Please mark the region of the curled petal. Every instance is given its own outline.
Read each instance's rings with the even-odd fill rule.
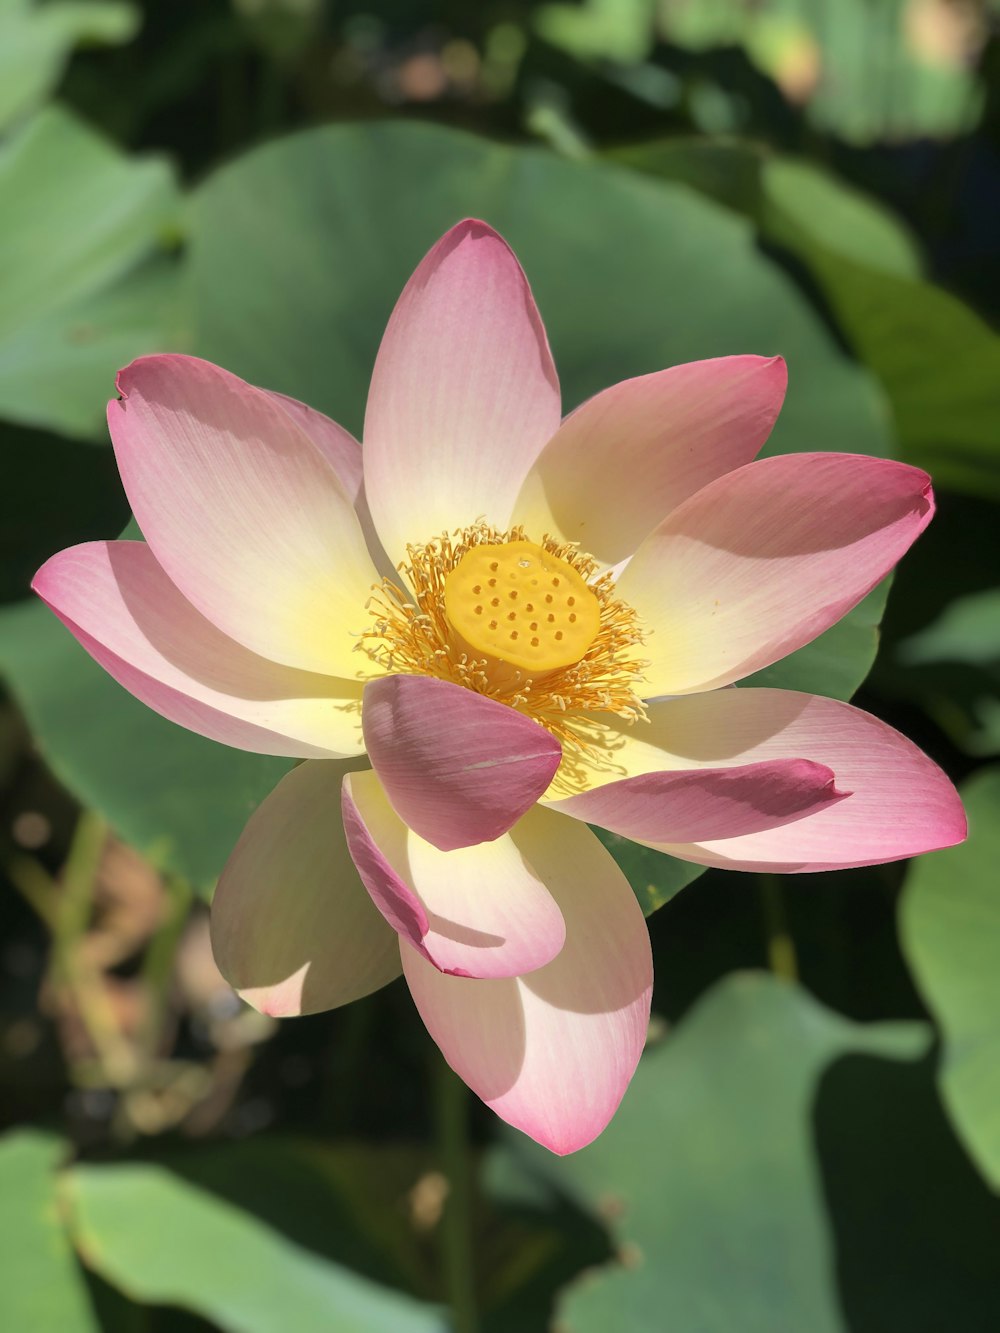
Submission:
[[[584,825],[538,808],[519,824],[514,834],[520,849],[544,875],[566,919],[566,942],[558,956],[539,970],[518,978],[474,980],[444,975],[404,942],[401,948],[404,972],[421,1016],[452,1068],[501,1117],[559,1155],[575,1151],[595,1139],[613,1115],[634,1072],[646,1037],[652,982],[652,963],[646,926],[634,894],[615,862]]]
[[[832,770],[846,797],[782,826],[736,836],[687,842],[649,839],[652,844],[683,859],[735,869],[790,872],[830,870],[893,861],[951,845],[966,837],[966,823],[959,796],[945,774],[915,745],[886,724],[851,705],[823,697],[775,689],[737,688],[661,701],[649,707],[650,725],[624,732],[614,754],[616,765],[633,775],[667,769],[714,768],[721,764],[752,764],[801,755]]]
[[[393,560],[402,559],[408,542],[421,541],[482,519],[505,528],[523,478],[543,445],[560,424],[559,385],[544,329],[524,273],[507,244],[485,223],[469,219],[453,227],[423,259],[398,300],[383,337],[370,386],[364,433],[365,481],[373,517],[384,546]]]
[[[614,781],[552,803],[551,808],[633,839],[651,841],[690,841],[731,837],[776,827],[798,820],[844,799],[845,793],[836,789],[834,772],[824,765],[801,759],[782,759],[729,767],[657,772]]]
[[[438,970],[469,977],[506,977],[530,971],[550,961],[563,946],[566,928],[545,881],[522,852],[518,841],[510,833],[493,842],[444,853],[419,837],[394,814],[374,772],[350,774],[344,781],[342,809],[348,844],[364,884],[387,921]]]
[[[396,936],[370,901],[353,865],[336,808],[345,765],[327,761],[312,761],[291,770],[252,815],[223,872],[213,899],[211,923],[213,949],[220,971],[245,1000],[263,1013],[279,1016],[313,1013],[342,1005],[378,989],[400,973]]]
[[[545,728],[507,706],[454,684],[426,677],[396,675],[369,682],[364,692],[363,725],[367,753],[397,815],[423,838],[446,851],[494,839],[509,829],[539,798],[551,782],[562,757],[560,744]]]

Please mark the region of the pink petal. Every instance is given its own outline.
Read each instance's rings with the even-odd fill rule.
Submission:
[[[251,817],[222,874],[212,903],[212,945],[220,971],[245,1000],[263,1013],[278,1016],[313,1013],[342,1005],[376,990],[397,976],[400,970],[396,936],[373,905],[352,864],[337,811],[344,764],[314,761],[292,769]]]
[[[551,804],[553,809],[636,840],[682,842],[729,837],[761,831],[795,821],[844,799],[845,793],[836,789],[834,773],[826,766],[806,760],[782,759],[729,767],[657,772],[614,781]]]
[[[158,562],[183,595],[220,629],[256,653],[294,667],[350,677],[371,674],[367,657],[354,651],[356,633],[369,623],[364,607],[376,577],[354,509],[333,468],[279,400],[208,363],[191,357],[160,355],[138,359],[118,375],[122,399],[109,404],[108,419],[124,486],[137,520]]]
[[[355,507],[363,493],[363,466],[361,445],[350,432],[326,415],[296,399],[274,391],[263,391],[285,411],[320,451],[334,470],[343,490]]]
[[[343,817],[349,847],[364,884],[388,922],[439,970],[472,977],[506,977],[530,971],[548,963],[562,948],[565,930],[561,914],[546,886],[546,880],[522,853],[516,833],[472,847],[444,853],[420,838],[394,814],[374,772],[361,772],[344,778]]]
[[[643,690],[647,697],[708,689],[740,679],[804,645],[842,617],[891,569],[930,520],[934,508],[928,476],[918,469],[887,460],[839,454],[801,454],[761,459],[714,481],[686,501],[643,543],[618,580],[619,595],[636,609],[647,635],[642,654],[650,661]]]
[[[584,825],[540,809],[527,816],[512,834],[523,853],[546,879],[566,919],[566,943],[557,957],[542,969],[517,979],[471,980],[443,975],[403,942],[401,946],[404,972],[422,1018],[452,1068],[500,1117],[561,1155],[582,1148],[600,1133],[616,1110],[635,1069],[646,1036],[652,983],[652,966],[647,929],[633,892],[611,857]]]
[[[693,362],[616,384],[583,404],[567,418],[536,461],[516,504],[513,517],[537,537],[546,532],[577,543],[606,566],[612,566],[632,555],[639,543],[680,503],[712,480],[752,460],[769,436],[784,397],[788,374],[783,359],[746,355]]]
[[[554,776],[561,759],[561,745],[543,726],[501,703],[451,683],[427,677],[397,675],[369,682],[364,691],[363,726],[367,752],[395,811],[419,835],[445,852],[496,838],[508,830],[542,795]]]
[[[524,274],[507,244],[485,223],[469,219],[452,228],[423,259],[398,300],[382,340],[371,383],[364,431],[366,487],[376,527],[391,558],[401,560],[407,543],[418,543],[481,519],[505,528],[522,481],[537,454],[560,423],[559,385],[544,330]]]
[[[375,531],[364,489],[362,452],[361,445],[350,432],[330,418],[300,401],[276,392],[268,392],[270,396],[282,407],[320,450],[334,470],[344,491],[354,507],[373,562],[379,573],[392,576],[395,569],[386,556]]]
[[[650,725],[628,736],[614,757],[632,773],[657,769],[756,763],[800,755],[833,769],[839,787],[850,795],[794,822],[741,836],[685,842],[649,840],[675,857],[735,869],[791,872],[827,870],[887,862],[950,846],[966,837],[966,821],[957,792],[943,772],[911,742],[881,721],[846,703],[796,692],[769,689],[739,688],[663,701],[650,706]]]
[[[203,616],[176,589],[143,542],[89,543],[56,554],[40,569],[32,586],[96,661],[137,698],[168,719],[224,744],[261,753],[299,757],[340,757],[363,752],[360,683],[298,670],[262,658],[228,637]]]

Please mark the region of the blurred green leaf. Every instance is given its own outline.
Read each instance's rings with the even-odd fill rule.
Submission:
[[[254,755],[218,745],[161,718],[131,696],[98,666],[42,603],[29,602],[0,611],[0,666],[26,715],[38,747],[58,778],[86,805],[97,809],[119,834],[145,854],[155,865],[173,871],[205,891],[213,884],[250,813],[291,766],[292,761]]]
[[[649,916],[669,901],[682,889],[705,873],[705,867],[669,856],[598,827],[592,829],[611,853],[628,880],[639,902],[645,916]]]
[[[849,1333],[937,1333],[954,1328],[962,1333],[994,1333],[1000,1325],[1000,1285],[998,1281],[996,1237],[1000,1231],[1000,1200],[988,1190],[956,1139],[940,1101],[931,1057],[904,1064],[853,1054],[832,1064],[822,1079],[811,1117],[824,1198],[835,1243],[839,1303]]]
[[[990,590],[966,595],[950,603],[935,621],[897,646],[897,653],[903,665],[916,665],[939,661],[955,661],[984,666],[1000,666],[1000,590]]]
[[[996,426],[1000,405],[1000,338],[957,298],[919,277],[911,237],[885,209],[813,165],[771,155],[757,146],[730,141],[717,145],[689,142],[634,146],[615,153],[615,159],[659,179],[682,180],[755,220],[763,237],[784,247],[808,267],[857,357],[880,379],[888,397],[902,458],[929,471],[939,485],[1000,499],[1000,438]],[[844,435],[840,447],[858,452],[856,441]]]
[[[104,437],[104,405],[113,392],[115,370],[138,354],[179,344],[183,337],[178,267],[164,256],[162,246],[172,228],[176,230],[179,204],[171,172],[165,161],[130,159],[117,151],[67,111],[52,106],[36,116],[0,147],[0,248],[5,256],[0,286],[0,417],[81,437]]]
[[[1000,766],[976,773],[961,789],[971,825],[967,843],[916,862],[911,869],[902,904],[900,926],[903,947],[925,999],[940,1024],[944,1038],[939,1077],[942,1096],[960,1138],[993,1188],[1000,1191],[1000,966]]]
[[[608,59],[627,65],[638,63],[648,56],[654,41],[655,0],[587,0],[582,4],[551,3],[538,6],[532,17],[533,26],[542,37],[571,54],[586,59]]]
[[[805,114],[814,126],[856,144],[956,135],[974,126],[982,104],[983,89],[968,55],[985,42],[985,28],[977,29],[972,13],[951,5],[911,7],[908,0],[837,0],[836,4],[817,5],[811,0],[662,0],[658,10],[661,33],[669,42],[698,51],[741,44],[752,62],[778,85],[790,101],[804,106]]]
[[[561,1161],[530,1152],[537,1169],[608,1220],[620,1245],[621,1266],[592,1273],[568,1289],[559,1311],[564,1325],[578,1333],[644,1333],[661,1328],[700,1333],[845,1333],[833,1279],[831,1243],[813,1153],[810,1113],[823,1072],[838,1057],[853,1050],[896,1059],[913,1059],[927,1047],[927,1030],[920,1024],[856,1025],[827,1010],[803,992],[766,974],[735,974],[708,993],[664,1044],[647,1051],[615,1120],[593,1145]]]
[[[783,230],[794,246],[795,237],[804,232],[828,250],[880,270],[907,278],[918,278],[922,269],[915,239],[891,213],[876,201],[817,165],[802,159],[767,155],[760,159],[763,195],[767,210],[764,225],[773,238],[781,240]]]
[[[896,644],[889,660],[883,660],[882,676],[898,694],[915,699],[965,753],[976,756],[1000,755],[1000,593],[991,589],[958,596],[927,626]]]
[[[76,1241],[89,1266],[128,1295],[147,1303],[179,1305],[211,1318],[226,1333],[381,1333],[444,1333],[446,1323],[426,1305],[375,1284],[292,1243],[253,1216],[194,1187],[160,1167],[143,1165],[79,1166],[68,1177],[66,1193],[73,1211],[72,1227]]]
[[[799,251],[818,279],[840,325],[860,358],[880,377],[889,397],[904,459],[929,471],[939,485],[1000,499],[1000,436],[996,430],[1000,401],[1000,338],[963,303],[938,287],[861,265],[808,240]]]
[[[234,1143],[214,1143],[180,1150],[168,1148],[158,1163],[196,1187],[253,1216],[296,1244],[349,1268],[375,1282],[407,1289],[429,1297],[434,1268],[402,1202],[434,1162],[426,1148],[411,1144],[371,1144],[355,1141],[334,1143],[313,1139],[269,1135]]]
[[[12,1333],[96,1333],[100,1327],[93,1312],[83,1276],[64,1229],[57,1189],[57,1169],[67,1150],[67,1145],[53,1136],[30,1130],[24,1130],[5,1135],[0,1143],[0,1327]]]
[[[33,0],[0,0],[0,132],[19,117],[39,106],[59,80],[72,49],[80,43],[118,44],[130,40],[138,28],[139,14],[133,6],[108,0],[79,0],[75,3],[52,1],[36,5]]]

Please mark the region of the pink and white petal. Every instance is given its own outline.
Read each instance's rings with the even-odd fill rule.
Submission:
[[[483,519],[503,529],[528,468],[560,422],[560,398],[558,382],[543,325],[525,276],[513,252],[496,232],[482,221],[466,220],[453,227],[429,252],[408,282],[387,325],[372,376],[364,430],[364,461],[367,493],[376,527],[390,558],[400,561],[407,545]]]
[[[688,842],[731,837],[762,831],[804,818],[843,799],[846,794],[835,786],[835,774],[827,766],[807,760],[790,758],[725,767],[656,772],[613,781],[550,804],[552,809],[635,840]]]
[[[468,977],[506,977],[531,971],[549,962],[563,946],[565,931],[562,915],[541,876],[521,851],[519,843],[511,833],[493,842],[442,853],[411,830],[395,815],[374,772],[351,773],[344,781],[342,809],[348,845],[362,879],[373,900],[391,926],[438,970]]]
[[[132,694],[166,718],[220,743],[260,753],[307,758],[346,757],[364,752],[361,724],[362,685],[357,681],[298,670],[261,657],[225,635],[188,602],[161,569],[149,547],[140,541],[91,542],[57,553],[37,572],[32,586],[92,657]]]
[[[268,396],[284,410],[317,447],[334,470],[345,493],[356,508],[363,489],[363,465],[361,445],[350,432],[326,415],[298,400],[278,392],[265,390]]]
[[[746,355],[697,361],[619,383],[593,397],[570,414],[537,459],[514,506],[514,520],[536,535],[547,533],[579,544],[605,567],[615,566],[633,554],[640,542],[680,503],[716,478],[752,460],[768,438],[784,399],[788,373],[783,359]]]
[[[799,454],[761,459],[714,481],[679,506],[641,546],[618,579],[618,595],[636,609],[647,636],[642,652],[649,661],[642,690],[647,697],[705,690],[736,681],[806,644],[843,616],[894,566],[932,517],[933,501],[928,476],[918,469],[888,460],[841,454]]]
[[[296,422],[316,445],[333,468],[346,494],[354,506],[373,564],[380,574],[393,576],[395,571],[384,551],[376,533],[364,489],[362,451],[360,442],[341,425],[308,405],[280,393],[269,391],[271,396]]]
[[[118,374],[119,399],[109,404],[108,419],[122,480],[137,521],[160,565],[186,598],[217,627],[258,654],[300,669],[350,677],[373,675],[368,659],[354,652],[356,633],[367,625],[365,605],[376,576],[351,500],[324,454],[275,397],[206,362],[186,356],[160,355],[140,358]]]
[[[395,813],[419,835],[444,852],[495,839],[506,831],[536,802],[549,785],[561,761],[561,745],[543,726],[500,702],[451,683],[427,677],[396,675],[369,682],[364,691],[362,716],[365,747]]]
[[[785,826],[729,838],[680,842],[649,840],[675,857],[734,869],[791,872],[828,870],[893,861],[955,844],[966,837],[966,821],[958,794],[945,774],[914,744],[883,722],[847,703],[803,693],[771,689],[737,688],[657,702],[649,706],[650,725],[630,731],[614,754],[615,764],[631,773],[762,762],[800,755],[833,769],[839,787],[850,795]]]
[[[345,764],[315,761],[302,764],[287,774],[249,820],[219,880],[212,905],[211,934],[216,961],[224,976],[246,1001],[265,1014],[280,1017],[321,1012],[358,999],[393,980],[401,972],[396,936],[373,905],[353,866],[337,810]]]
[[[502,1118],[559,1155],[575,1151],[592,1141],[612,1118],[633,1074],[646,1038],[652,982],[652,964],[646,925],[633,893],[613,859],[584,825],[539,808],[524,818],[513,834],[524,856],[544,874],[566,919],[566,943],[557,957],[542,969],[520,978],[475,981],[441,974],[401,940],[403,967],[413,998],[429,1031],[454,1071]]]

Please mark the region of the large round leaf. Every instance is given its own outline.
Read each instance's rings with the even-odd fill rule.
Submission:
[[[52,105],[24,124],[0,149],[0,418],[83,438],[105,438],[104,405],[112,389],[114,372],[127,359],[182,342],[177,266],[164,254],[164,242],[176,225],[178,201],[170,167],[163,159],[126,157],[69,112]]]
[[[701,999],[668,1041],[645,1053],[616,1119],[598,1140],[580,1152],[559,1160],[520,1143],[517,1149],[564,1192],[610,1219],[622,1262],[588,1274],[567,1289],[559,1312],[562,1324],[578,1333],[645,1333],[653,1329],[717,1333],[847,1333],[838,1308],[829,1220],[817,1172],[811,1114],[825,1069],[850,1052],[901,1060],[916,1058],[927,1045],[927,1029],[917,1024],[856,1025],[820,1005],[805,992],[766,974],[732,974]]]
[[[789,277],[755,248],[753,227],[680,186],[643,179],[612,165],[564,161],[544,151],[501,146],[434,126],[380,124],[324,128],[292,137],[251,153],[212,176],[195,199],[190,242],[199,352],[253,381],[296,395],[359,431],[371,368],[385,322],[409,274],[436,238],[463,215],[482,216],[507,237],[524,265],[548,329],[568,409],[614,381],[692,359],[735,353],[784,354],[789,362],[790,392],[771,445],[778,451],[828,449],[884,454],[889,443],[880,399],[869,377],[845,356]]]
[[[995,1191],[1000,1191],[1000,968],[1000,894],[997,887],[1000,858],[1000,766],[980,770],[961,790],[971,822],[968,842],[915,863],[909,875],[901,911],[901,942],[923,993],[944,1032],[939,1078],[943,1100],[960,1138]]]

